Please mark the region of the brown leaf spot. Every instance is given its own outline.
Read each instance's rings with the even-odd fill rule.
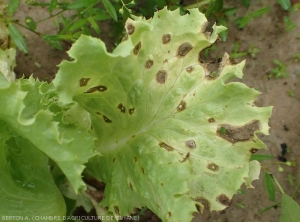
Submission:
[[[118,206],[114,206],[114,210],[117,215],[119,215],[119,210]]]
[[[103,115],[99,112],[96,112],[96,114],[101,115]]]
[[[168,216],[171,217],[172,215],[172,213],[170,212],[168,212]]]
[[[160,142],[159,145],[160,147],[164,148],[168,151],[173,151],[174,149],[174,148],[168,145],[163,142]]]
[[[171,40],[171,35],[169,34],[164,34],[162,38],[162,43],[165,44],[169,43]]]
[[[113,158],[113,164],[116,160],[116,158]]]
[[[164,70],[160,70],[156,75],[156,81],[161,84],[164,84],[166,82],[167,76],[167,72]]]
[[[127,32],[130,36],[131,35],[134,33],[135,29],[134,25],[132,23],[128,23],[130,24],[127,24],[126,29],[127,27]]]
[[[221,194],[221,195],[217,197],[217,201],[226,206],[229,206],[231,202],[231,201],[225,194]]]
[[[211,123],[215,122],[215,119],[214,118],[210,118],[209,117],[208,122]]]
[[[126,109],[125,108],[122,104],[121,102],[118,106],[118,110],[119,108],[121,112],[124,113],[125,113]]]
[[[129,114],[132,115],[134,113],[135,109],[136,108],[130,108],[129,110]]]
[[[103,118],[105,122],[109,123],[113,122],[105,116],[103,114]]]
[[[142,173],[145,174],[144,168],[142,167],[141,166]]]
[[[259,150],[255,148],[251,148],[250,152],[253,154],[257,152]]]
[[[210,210],[210,202],[206,199],[202,197],[196,197],[194,200],[202,204],[204,208],[204,210]],[[200,209],[200,206],[196,204],[196,207],[199,212],[202,212],[202,206]]]
[[[80,88],[81,87],[86,86],[88,83],[90,79],[91,78],[81,78],[79,81]]]
[[[154,62],[153,60],[149,59],[148,59],[145,64],[145,68],[149,69],[153,66]]]
[[[123,37],[122,42],[126,41],[127,39],[128,41],[128,34],[126,33],[127,34]]]
[[[132,54],[137,55],[141,48],[141,42],[140,42],[134,47],[133,52],[134,53]]]
[[[219,170],[219,166],[213,163],[209,163],[207,166],[207,168],[215,172]]]
[[[179,112],[185,110],[186,106],[186,103],[183,99],[177,107],[177,111]]]
[[[137,157],[134,157],[134,161],[136,162],[137,161]]]
[[[225,139],[230,142],[235,143],[237,142],[250,140],[254,135],[254,133],[255,131],[260,129],[260,122],[257,120],[254,121],[249,123],[243,126],[232,126],[228,124],[223,124],[218,126],[217,133],[217,135]]]
[[[185,143],[185,145],[189,148],[193,149],[196,148],[196,144],[195,141],[191,140],[187,140]]]
[[[190,43],[186,42],[182,44],[181,44],[178,49],[177,56],[182,57],[184,57],[193,47]]]
[[[86,191],[86,193],[87,193],[98,203],[100,203],[104,197],[104,193],[103,191],[93,190],[92,190],[88,188]]]
[[[192,66],[190,66],[186,68],[186,71],[190,73],[194,70],[194,67]]]
[[[103,92],[107,90],[107,87],[105,86],[100,85],[98,86],[93,87],[89,89],[84,93],[93,93],[97,91],[102,92]]]
[[[189,151],[184,158],[184,159],[179,162],[183,162],[187,161],[188,157],[189,159],[190,153]]]
[[[129,186],[132,191],[133,189],[131,182],[130,184],[129,182]]]

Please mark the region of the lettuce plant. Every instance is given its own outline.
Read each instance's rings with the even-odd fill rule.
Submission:
[[[256,107],[254,101],[260,93],[239,82],[228,82],[235,77],[241,78],[245,61],[238,64],[232,63],[227,53],[222,57],[216,70],[208,70],[208,62],[201,60],[201,52],[218,40],[218,33],[224,31],[224,27],[214,25],[211,33],[206,31],[207,21],[204,15],[194,8],[186,15],[180,17],[179,10],[173,11],[164,9],[155,13],[154,17],[148,20],[138,17],[127,20],[125,27],[127,33],[123,40],[112,53],[107,52],[104,44],[101,40],[86,36],[81,36],[68,53],[71,59],[60,64],[58,74],[52,83],[41,82],[32,78],[9,82],[2,77],[0,84],[0,101],[1,137],[0,162],[1,166],[0,215],[15,215],[31,217],[37,215],[62,216],[66,214],[65,200],[62,195],[80,199],[86,190],[86,185],[82,178],[83,174],[95,178],[105,184],[104,197],[97,200],[97,212],[102,215],[124,216],[133,213],[135,208],[148,207],[164,221],[191,221],[195,212],[206,210],[221,210],[229,206],[233,196],[242,184],[252,188],[251,182],[259,176],[260,166],[258,161],[250,161],[251,154],[266,146],[257,137],[257,133],[268,134],[268,119],[271,114],[271,107]],[[63,190],[57,182],[59,177],[65,177],[68,182]],[[57,174],[52,168],[59,169]]]

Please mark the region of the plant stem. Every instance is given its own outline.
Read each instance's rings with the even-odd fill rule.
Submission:
[[[210,0],[203,0],[203,1],[192,4],[184,7],[185,11],[187,9],[197,8],[202,6],[205,5],[209,4],[209,3],[213,1]]]
[[[65,11],[67,10],[65,9],[62,10],[57,13],[45,18],[35,22],[35,23],[39,23],[49,19],[58,15],[64,12]]]
[[[275,177],[273,177],[273,179],[278,187],[281,193],[284,194],[286,193],[284,192],[283,189]]]
[[[27,27],[17,22],[14,22],[14,24],[18,25],[34,33],[39,36],[42,35],[40,33],[30,29]]]
[[[300,187],[300,178],[299,178],[296,188],[293,193],[292,196],[293,199],[297,193],[297,192]]]

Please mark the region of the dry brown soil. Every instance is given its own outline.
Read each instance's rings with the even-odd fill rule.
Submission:
[[[215,57],[220,56],[225,52],[232,52],[234,44],[237,40],[240,44],[240,51],[247,51],[252,45],[260,50],[255,57],[246,56],[247,62],[244,72],[245,76],[242,82],[251,87],[257,89],[262,93],[256,101],[258,106],[274,106],[273,113],[270,123],[271,128],[269,136],[260,136],[269,148],[258,153],[271,154],[275,156],[281,155],[281,144],[287,144],[288,152],[285,157],[289,161],[295,161],[297,165],[293,167],[289,167],[278,161],[262,161],[263,168],[274,175],[280,183],[287,194],[291,194],[295,187],[288,182],[288,177],[295,177],[294,184],[299,178],[300,146],[300,81],[299,77],[300,71],[300,61],[294,61],[294,55],[300,52],[300,12],[287,13],[273,0],[252,1],[249,9],[240,7],[236,15],[232,19],[266,6],[271,8],[270,12],[252,21],[242,30],[238,30],[234,24],[230,23],[228,41],[218,44],[218,50],[212,53]],[[260,179],[254,182],[255,189],[244,190],[246,194],[235,194],[230,207],[221,212],[206,213],[197,217],[194,221],[251,222],[266,222],[279,221],[280,211],[280,206],[274,207],[263,213],[259,213],[265,208],[273,204],[268,198],[265,187],[262,173]],[[32,74],[42,80],[51,81],[58,70],[57,66],[62,60],[67,58],[66,53],[51,48],[37,35],[22,29],[26,36],[26,40],[29,50],[29,54],[25,55],[19,52],[17,59],[17,66],[15,70],[18,76],[24,75],[27,77]],[[274,68],[273,59],[277,59],[288,66],[287,70],[289,74],[289,78],[275,79],[267,77],[270,70]],[[17,15],[21,22],[24,18],[27,14],[37,20],[49,16],[46,9],[36,9],[23,5]],[[57,32],[58,28],[55,24],[55,19],[38,25],[38,31],[49,34]],[[109,33],[109,25],[101,26],[102,30],[101,36],[110,49],[114,45]],[[283,16],[290,16],[291,20],[299,25],[291,32],[285,31],[285,25],[283,21]],[[156,217],[148,212],[141,221],[159,221]],[[225,1],[228,6],[239,5],[236,1]],[[280,201],[281,194],[277,188],[276,200]],[[284,172],[278,172],[278,165],[284,167]],[[296,200],[300,204],[300,195],[298,190]],[[293,92],[294,96],[288,94],[289,89]],[[66,43],[65,50],[69,47]]]

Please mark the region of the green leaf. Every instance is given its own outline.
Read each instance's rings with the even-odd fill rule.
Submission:
[[[63,49],[60,43],[60,40],[55,39],[57,40],[47,38],[47,36],[43,36],[43,38],[48,44],[54,48],[59,50],[63,50]]]
[[[97,34],[100,34],[100,29],[98,25],[92,17],[89,17],[89,21],[91,25],[91,26],[95,31]]]
[[[215,0],[215,10],[216,12],[220,12],[223,8],[223,0]]]
[[[95,21],[99,21],[111,19],[111,16],[108,15],[104,9],[94,9],[94,15],[92,16]]]
[[[47,41],[55,41],[66,40],[70,40],[72,39],[72,35],[44,35],[43,38]]]
[[[8,3],[8,14],[10,17],[13,16],[13,15],[16,11],[18,8],[20,4],[20,0],[9,0]]]
[[[70,182],[75,192],[79,192],[86,187],[81,177],[82,172],[88,159],[96,154],[94,147],[94,139],[83,126],[87,121],[85,116],[82,116],[79,109],[76,116],[82,118],[75,123],[73,120],[74,114],[69,111],[66,107],[64,109],[54,102],[57,100],[53,91],[53,86],[43,82],[36,81],[32,77],[27,80],[21,79],[16,82],[7,83],[3,82],[0,86],[0,103],[4,108],[0,110],[0,120],[3,120],[11,130],[21,137],[31,142],[36,148],[40,150],[56,163],[64,173]],[[63,112],[67,112],[68,119],[63,117]],[[81,126],[80,121],[85,121]]]
[[[56,217],[57,221],[63,221],[62,217],[66,214],[66,209],[64,201],[52,178],[48,165],[48,158],[40,150],[27,140],[19,136],[13,131],[2,121],[0,121],[0,167],[1,171],[0,190],[0,217],[5,220],[10,221],[17,221],[12,217],[23,217],[23,220],[32,221],[33,216],[37,221],[42,216]]]
[[[32,20],[34,19],[28,16],[26,16],[25,21],[26,24],[29,28],[30,29],[34,31],[35,29],[36,31],[36,24],[34,20]]]
[[[266,13],[270,11],[270,7],[264,7],[266,8],[262,8],[250,14],[252,15],[249,17],[253,18],[257,18],[260,17]]]
[[[232,16],[236,13],[237,9],[236,7],[232,8],[228,8],[223,10],[223,11],[227,17],[228,17]]]
[[[111,4],[109,0],[102,0],[103,4],[105,8],[113,19],[117,22],[118,20],[117,14],[115,9],[113,5]]]
[[[264,155],[258,154],[254,154],[252,155],[250,160],[254,160],[261,161],[265,160],[274,159],[274,156],[272,155]]]
[[[241,29],[245,27],[251,19],[250,17],[240,17],[236,19],[235,18],[234,23],[237,24],[239,29]]]
[[[270,11],[270,8],[269,7],[265,7],[265,8],[260,9],[254,12],[248,14],[244,17],[240,17],[234,20],[234,23],[238,25],[238,28],[242,29],[243,28],[249,23],[247,22],[249,22],[255,18],[261,17],[264,14]]]
[[[277,0],[277,1],[281,6],[284,10],[289,10],[291,7],[291,1],[289,0]]]
[[[272,176],[268,173],[266,171],[264,177],[265,185],[269,198],[269,200],[274,201],[275,201],[275,189],[274,182]]]
[[[49,12],[52,13],[54,9],[56,9],[57,4],[57,0],[51,0],[50,4],[49,5]]]
[[[71,25],[71,23],[68,18],[66,18],[62,13],[61,16],[63,22],[66,29],[70,29]]]
[[[300,215],[300,207],[298,203],[289,196],[285,194],[282,196],[281,209],[280,222],[295,222],[299,221]]]
[[[241,0],[241,2],[247,9],[250,5],[250,0]]]
[[[11,23],[9,23],[8,27],[9,33],[13,41],[19,49],[25,53],[28,53],[25,41],[22,35],[15,26]]]
[[[68,5],[68,9],[74,10],[77,9],[81,9],[92,6],[93,5],[94,5],[100,1],[98,0],[74,0],[76,1],[72,2]]]
[[[53,83],[59,98],[58,102],[64,106],[74,106],[74,115],[80,111],[91,121],[91,132],[97,139],[94,144],[103,156],[96,156],[88,162],[86,172],[105,184],[104,198],[99,205],[108,210],[107,214],[120,215],[128,215],[136,208],[148,207],[164,221],[192,221],[193,213],[204,209],[221,210],[228,206],[232,197],[244,182],[247,187],[252,187],[251,181],[258,178],[260,167],[258,160],[249,162],[252,148],[258,149],[266,147],[257,137],[257,133],[268,133],[268,119],[271,113],[271,107],[257,107],[252,105],[259,93],[241,83],[227,81],[234,77],[242,78],[245,63],[231,64],[228,54],[224,55],[214,79],[209,75],[210,70],[198,62],[200,52],[214,43],[225,28],[214,25],[210,36],[198,30],[203,30],[208,20],[196,9],[190,10],[188,15],[180,16],[180,10],[169,11],[165,8],[155,13],[154,18],[147,20],[142,18],[128,19],[125,25],[128,39],[120,43],[112,53],[108,53],[104,44],[101,40],[86,36],[81,36],[68,53],[72,61],[65,61],[60,64],[60,69]],[[224,133],[220,133],[221,127],[226,129]],[[241,129],[244,133],[236,135]]]
[[[227,39],[228,34],[228,30],[223,30],[225,31],[222,31],[219,35],[221,39],[221,40],[225,42]],[[218,20],[217,20],[219,24],[225,27],[229,26],[228,25],[226,21],[227,20],[221,19],[223,18],[218,18]]]
[[[286,31],[292,31],[295,27],[296,29],[297,24],[293,22],[292,21],[288,16],[284,16],[284,20],[285,26]]]
[[[74,30],[82,28],[88,21],[87,19],[80,19],[78,20],[72,24],[72,25],[69,30],[71,31],[75,31]]]

